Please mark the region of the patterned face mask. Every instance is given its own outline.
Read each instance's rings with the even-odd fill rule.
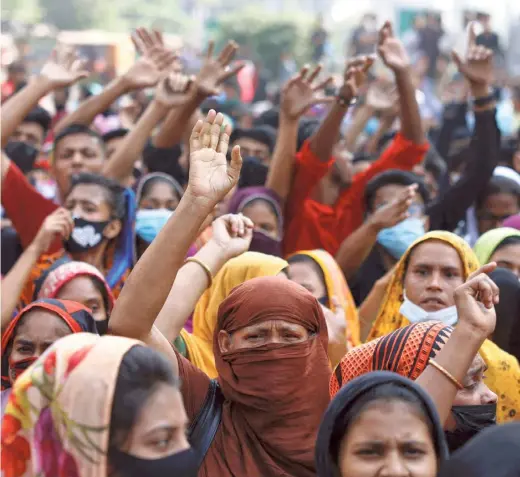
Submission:
[[[111,221],[105,221],[95,222],[86,220],[81,218],[75,217],[74,220],[74,229],[68,240],[64,242],[65,249],[70,253],[81,253],[92,249],[98,246],[104,239],[103,231],[110,222]]]

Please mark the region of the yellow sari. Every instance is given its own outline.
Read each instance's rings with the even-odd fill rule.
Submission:
[[[189,333],[183,329],[180,335],[185,343],[190,362],[206,373],[211,378],[217,377],[213,351],[213,338],[217,321],[219,305],[226,299],[233,289],[245,282],[254,278],[277,275],[289,265],[286,261],[277,257],[254,252],[247,252],[229,261],[228,261],[215,277],[211,286],[203,294],[196,305],[193,316],[193,334]]]
[[[369,341],[392,332],[397,329],[411,324],[399,311],[403,300],[403,289],[406,266],[412,249],[419,244],[429,240],[438,240],[452,246],[458,253],[463,264],[464,279],[479,268],[479,261],[469,246],[464,240],[452,233],[441,231],[435,231],[427,234],[412,244],[397,265],[386,291],[380,310],[367,339]],[[520,419],[520,367],[517,359],[501,349],[489,340],[485,340],[479,352],[489,368],[486,373],[486,384],[498,395],[497,418],[499,423]]]
[[[361,344],[360,337],[360,330],[358,314],[356,306],[349,287],[343,273],[332,255],[323,250],[313,250],[309,251],[299,251],[292,255],[305,255],[313,259],[319,266],[325,278],[325,283],[329,302],[330,304],[333,296],[337,298],[341,306],[344,310],[347,323],[347,338],[352,346],[357,346]],[[335,307],[331,304],[331,308],[334,313]]]

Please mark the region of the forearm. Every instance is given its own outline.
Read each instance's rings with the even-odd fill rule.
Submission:
[[[374,109],[367,105],[364,105],[357,109],[354,115],[352,123],[349,126],[345,135],[345,140],[346,148],[350,151],[355,151],[358,138],[364,130],[368,122],[374,114]]]
[[[377,240],[379,229],[368,220],[343,241],[335,257],[338,264],[342,270],[347,280],[353,276],[371,252]]]
[[[102,172],[104,176],[118,180],[122,180],[129,176],[132,172],[135,162],[140,158],[149,137],[154,128],[164,117],[167,113],[167,109],[153,100],[139,120],[137,124],[125,138],[110,160],[106,162]]]
[[[29,82],[29,84],[4,103],[1,108],[1,148],[5,147],[9,139],[23,120],[38,103],[38,102],[52,90],[51,84],[42,78],[38,77]]]
[[[180,269],[166,301],[154,324],[168,340],[169,342],[173,342],[177,337],[184,326],[186,321],[195,308],[198,301],[209,286],[208,276],[205,270],[198,264],[194,262],[188,262]],[[214,241],[210,240],[195,256],[209,267],[214,278],[227,260],[221,248]]]
[[[399,98],[401,129],[403,136],[417,144],[423,144],[426,140],[422,126],[419,108],[416,98],[416,90],[412,78],[410,68],[397,72],[396,71],[395,75]]]
[[[54,131],[56,134],[73,124],[79,124],[88,126],[94,121],[95,117],[105,111],[121,96],[130,90],[122,77],[118,77],[108,84],[106,88],[98,95],[94,95],[81,103],[77,110],[66,116],[55,126]]]
[[[333,148],[337,141],[343,119],[349,108],[341,106],[336,102],[331,107],[326,117],[319,127],[316,133],[310,138],[310,147],[312,152],[323,162],[329,161],[332,154]]]
[[[435,361],[446,370],[461,383],[462,383],[472,362],[479,350],[484,340],[479,338],[469,329],[464,324],[460,323],[455,328],[448,341],[435,358]],[[435,403],[441,422],[444,425],[450,414],[451,409],[457,390],[456,386],[445,376],[430,364],[419,377],[417,381],[428,393]]]
[[[152,142],[155,147],[160,148],[170,148],[181,142],[184,136],[185,132],[189,127],[190,119],[205,98],[194,94],[186,104],[174,109],[170,112],[161,126],[157,134],[153,137]]]
[[[363,343],[366,340],[379,313],[379,311],[385,295],[387,283],[380,279],[373,285],[372,289],[359,308],[358,313],[360,324],[360,338]]]
[[[2,293],[1,314],[1,326],[2,332],[8,325],[12,318],[21,294],[24,287],[33,267],[40,256],[41,252],[35,245],[30,245],[22,254],[13,267],[2,281],[1,288]]]
[[[169,294],[177,274],[185,259],[188,249],[195,239],[203,222],[212,210],[214,206],[203,205],[195,200],[188,189],[184,195],[176,211],[137,263],[125,284],[112,313],[110,323],[110,329],[115,334],[138,339],[142,339],[147,337]]]
[[[287,118],[281,115],[279,129],[276,143],[266,182],[266,186],[278,194],[281,199],[285,202],[290,192],[294,167],[294,163],[296,152],[298,128],[298,121]]]

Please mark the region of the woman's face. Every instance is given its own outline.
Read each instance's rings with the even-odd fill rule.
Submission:
[[[124,445],[123,451],[139,458],[148,459],[159,459],[180,452],[189,448],[186,432],[187,432],[188,420],[180,392],[177,388],[165,383],[160,383],[141,408],[134,425]]]
[[[143,195],[139,204],[139,209],[167,209],[172,211],[176,209],[179,203],[179,197],[171,184],[165,181],[157,181],[148,189],[146,195]]]
[[[481,234],[495,228],[501,227],[504,220],[513,215],[519,213],[520,208],[518,198],[512,194],[504,192],[501,193],[493,194],[487,197],[482,205],[481,209],[477,212],[479,229]]]
[[[511,244],[500,248],[491,255],[490,261],[496,262],[499,267],[505,268],[511,270],[520,280],[520,243],[516,244]]]
[[[54,313],[42,309],[36,308],[25,313],[20,324],[17,328],[12,344],[12,349],[9,357],[9,361],[15,363],[18,361],[29,358],[37,358],[43,354],[51,345],[59,339],[72,333],[68,325]],[[13,380],[12,371],[10,368],[10,375]]]
[[[457,251],[450,245],[437,240],[429,240],[418,245],[412,250],[404,281],[404,288],[408,299],[428,312],[434,312],[454,305],[453,293],[456,288],[464,283],[464,277],[463,264]]]
[[[327,291],[326,287],[317,271],[315,266],[311,263],[305,262],[298,262],[289,264],[288,273],[289,279],[297,283],[309,291],[315,298],[319,299],[327,296]]]
[[[252,220],[256,230],[260,230],[269,236],[274,239],[279,239],[278,219],[271,206],[265,200],[257,200],[243,208],[242,214]]]
[[[94,184],[79,184],[73,188],[67,197],[64,205],[66,209],[70,211],[72,215],[89,221],[96,222],[107,221],[111,219],[112,211],[110,206],[105,197],[105,191],[101,186]]]
[[[384,476],[399,477],[435,477],[437,472],[437,459],[433,441],[427,424],[422,416],[409,404],[399,401],[377,401],[367,406],[356,420],[351,424],[340,446],[339,459],[339,465],[341,477],[380,477]]]
[[[105,304],[102,293],[100,291],[95,285],[92,277],[86,276],[78,276],[61,287],[55,298],[60,299],[74,301],[80,303],[90,309],[95,320],[98,321],[102,321],[108,319],[108,310],[106,310]]]

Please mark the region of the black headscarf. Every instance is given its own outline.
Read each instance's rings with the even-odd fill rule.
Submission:
[[[318,433],[316,448],[316,465],[318,477],[335,477],[340,475],[338,465],[338,456],[333,448],[337,448],[351,423],[352,417],[349,412],[355,404],[375,388],[387,384],[394,384],[400,386],[413,393],[422,404],[430,420],[433,431],[433,439],[437,457],[441,463],[448,458],[448,450],[443,429],[433,402],[427,393],[416,383],[395,373],[383,371],[378,371],[365,374],[351,381],[341,389],[331,402],[322,420]]]
[[[520,423],[516,422],[498,426],[493,426],[484,430],[451,456],[450,460],[444,463],[438,477],[520,477]]]

